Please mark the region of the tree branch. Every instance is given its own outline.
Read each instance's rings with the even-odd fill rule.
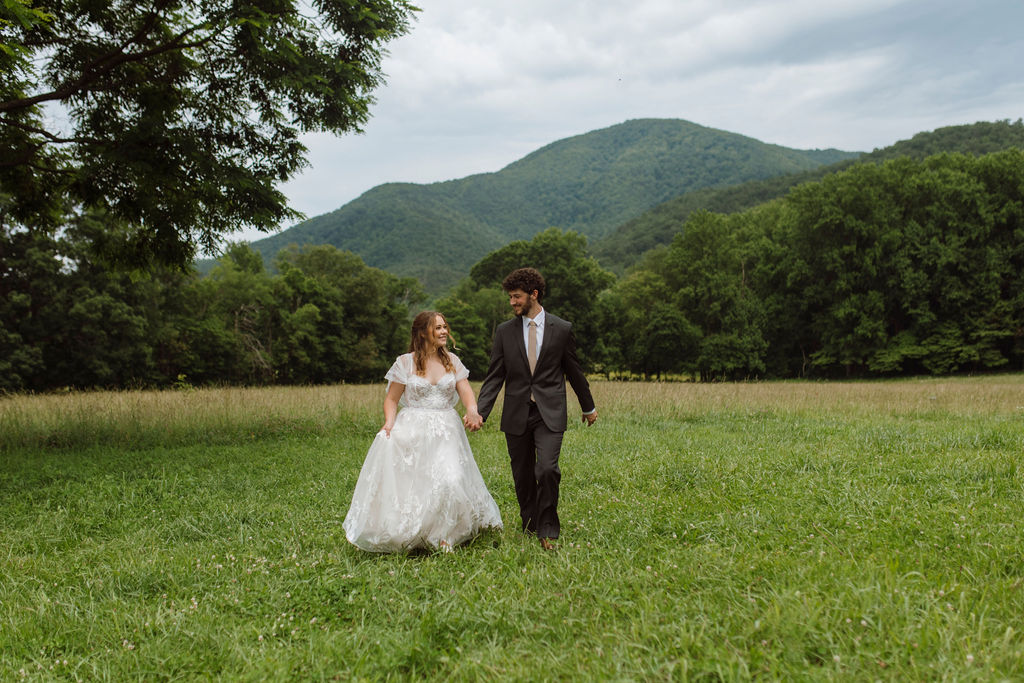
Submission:
[[[214,31],[204,38],[191,42],[182,42],[192,34],[201,29],[200,25],[190,27],[175,36],[170,41],[136,53],[125,53],[124,48],[134,43],[145,34],[141,30],[116,50],[105,55],[84,68],[79,78],[50,92],[0,103],[0,112],[22,109],[47,101],[61,101],[81,91],[89,90],[88,85],[95,82],[118,67],[124,64],[143,61],[154,56],[168,52],[201,47],[214,39],[219,31]]]
[[[77,137],[71,138],[62,138],[44,129],[33,126],[8,119],[4,117],[0,117],[0,126],[11,126],[30,133],[40,135],[46,138],[50,142],[56,144],[64,144],[90,142],[95,143],[100,141],[94,138]]]
[[[0,161],[0,168],[9,167],[15,167],[30,168],[43,173],[72,176],[73,172],[67,169],[43,166],[29,161],[33,152],[43,145],[36,145],[34,149],[26,151],[20,158],[10,159]]]

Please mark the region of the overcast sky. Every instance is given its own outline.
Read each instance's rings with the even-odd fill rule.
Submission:
[[[311,167],[283,187],[293,206],[310,217],[336,209],[378,184],[394,181],[427,183],[498,170],[549,142],[638,118],[676,118],[790,147],[869,151],[941,126],[1024,117],[1024,0],[474,0],[413,0],[422,9],[409,34],[391,43],[383,66],[387,77],[362,136],[307,135]],[[249,233],[234,236],[253,240],[263,235]]]

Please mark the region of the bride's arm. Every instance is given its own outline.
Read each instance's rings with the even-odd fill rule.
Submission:
[[[464,425],[472,431],[479,429],[482,424],[482,418],[478,411],[477,402],[468,379],[464,378],[456,382],[456,390],[465,409]]]
[[[390,382],[383,406],[385,421],[382,429],[389,438],[390,432],[394,425],[397,413],[399,400],[405,390],[405,385],[397,382]]]

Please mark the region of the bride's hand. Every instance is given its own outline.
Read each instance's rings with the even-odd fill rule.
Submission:
[[[387,438],[390,438],[390,433],[393,428],[394,423],[390,421],[386,421],[381,429],[384,433]]]
[[[463,422],[466,429],[474,432],[478,430],[482,427],[483,419],[476,410],[467,411],[463,418]]]

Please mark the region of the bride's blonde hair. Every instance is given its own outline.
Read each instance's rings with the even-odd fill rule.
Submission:
[[[445,346],[450,343],[455,349],[454,340],[449,327],[449,335],[446,345],[435,347],[432,338],[436,318],[440,318],[447,325],[447,321],[441,313],[434,311],[425,311],[418,314],[413,321],[408,352],[413,353],[414,370],[417,375],[422,376],[426,374],[426,364],[429,357],[435,353],[437,358],[447,372],[454,372],[454,366]]]

